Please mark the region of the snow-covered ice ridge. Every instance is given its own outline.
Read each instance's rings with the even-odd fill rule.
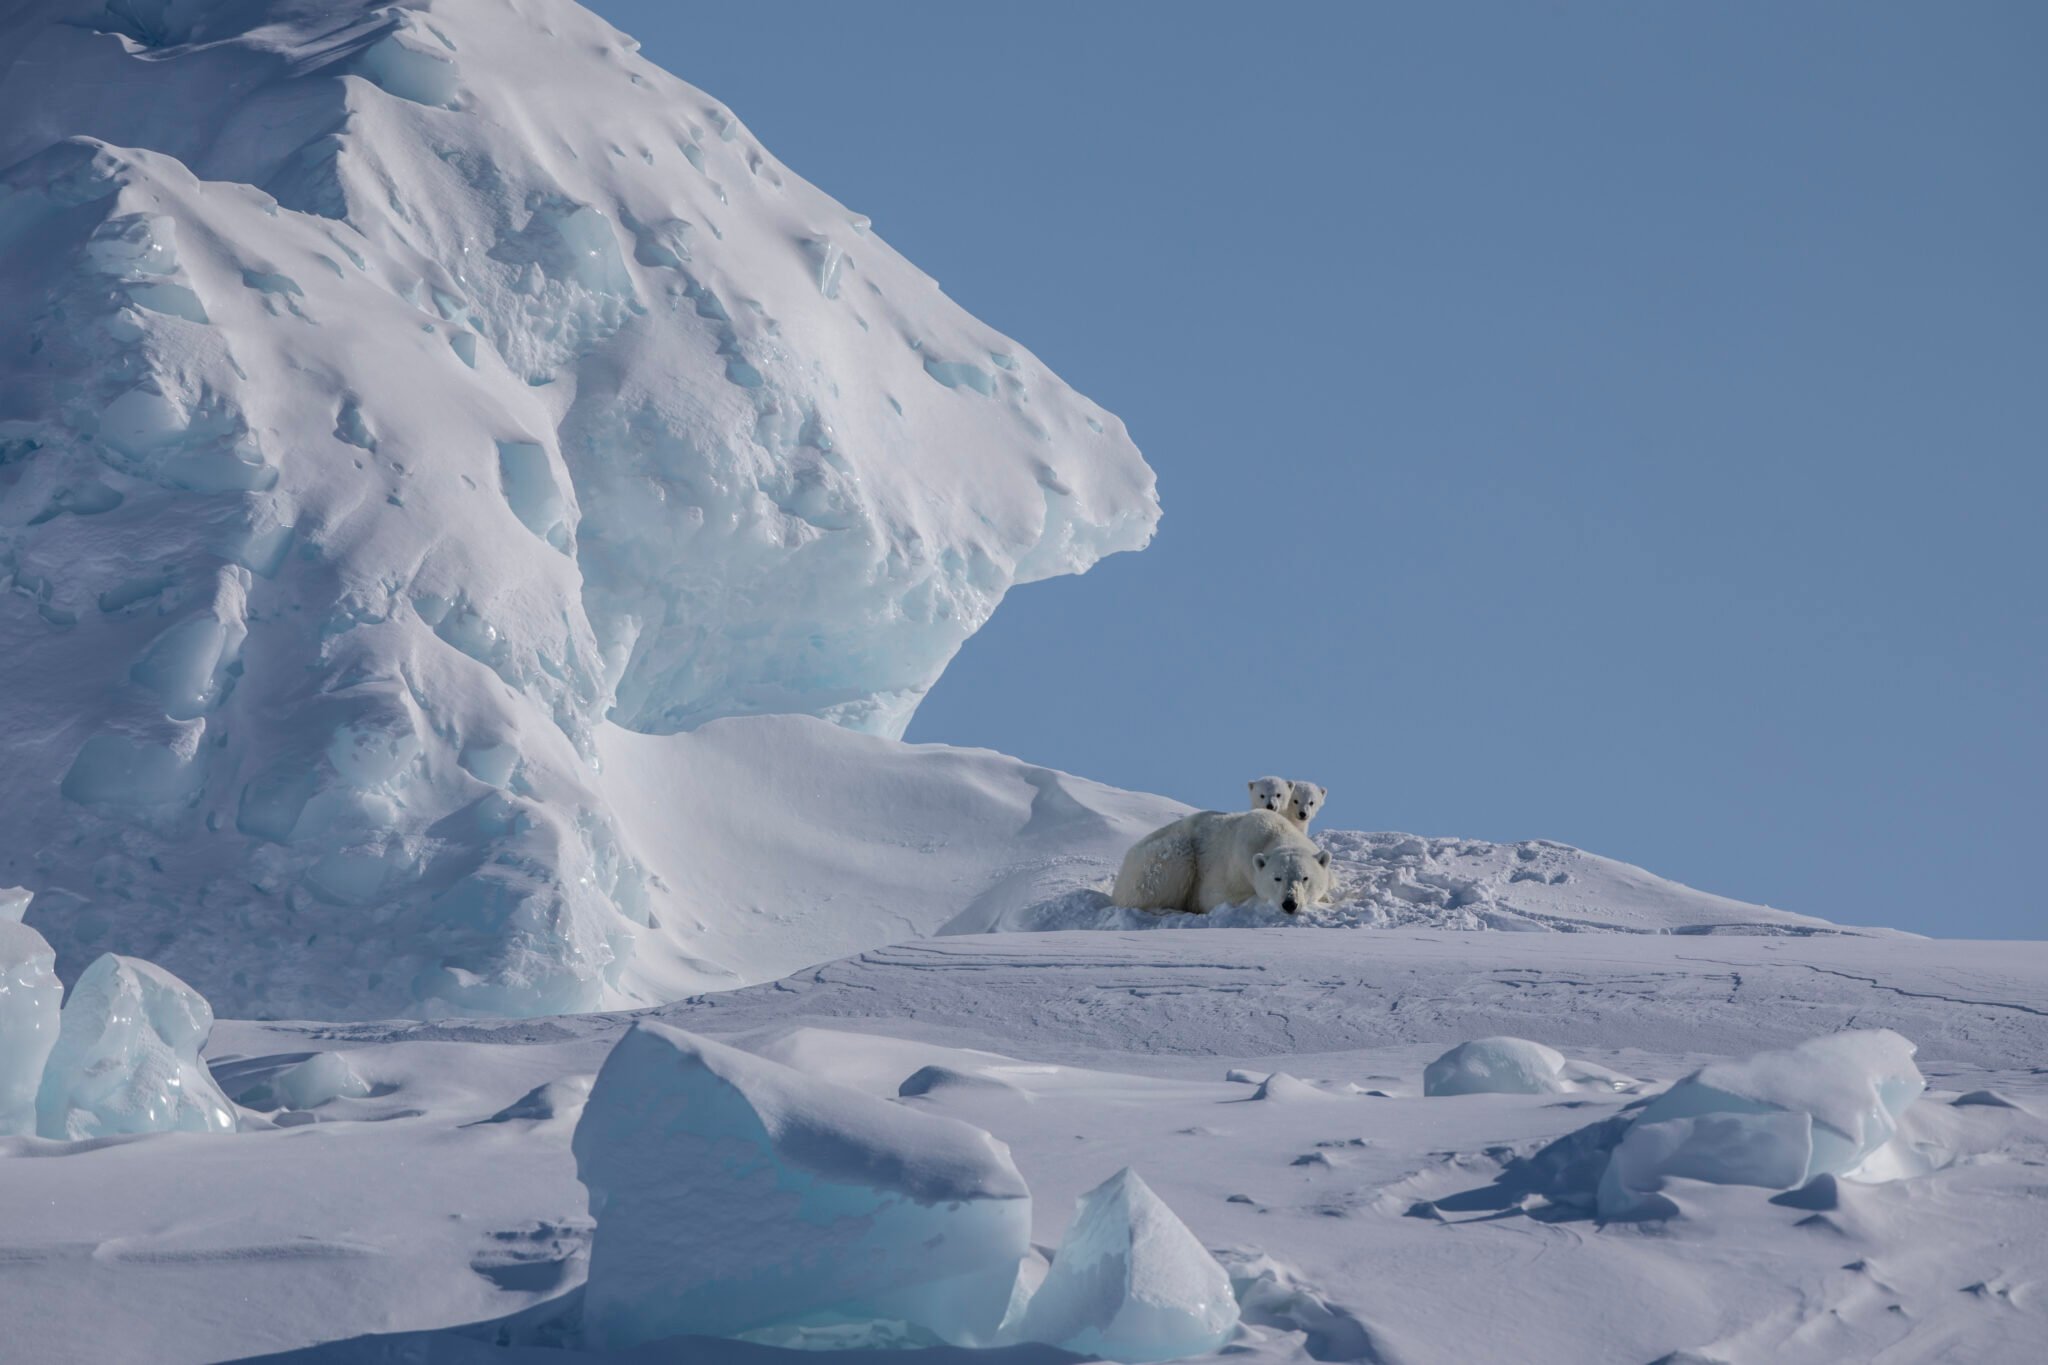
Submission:
[[[1,879],[36,891],[34,918],[70,966],[107,947],[159,959],[232,1013],[544,1012],[640,1004],[796,965],[718,957],[686,926],[716,908],[670,896],[647,871],[653,849],[621,835],[622,790],[597,765],[609,731],[672,734],[723,716],[795,712],[894,737],[947,661],[1011,587],[1145,545],[1158,516],[1153,477],[1115,418],[1065,386],[1030,352],[968,316],[851,212],[779,164],[724,106],[638,57],[634,41],[567,1],[53,0],[0,17],[0,582]]]

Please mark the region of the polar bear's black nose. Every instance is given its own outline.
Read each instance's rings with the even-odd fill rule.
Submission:
[[[1290,897],[1283,901],[1283,910],[1288,913],[1294,913],[1297,909],[1297,901]]]

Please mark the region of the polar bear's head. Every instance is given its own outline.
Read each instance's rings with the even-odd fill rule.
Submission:
[[[1290,783],[1291,793],[1288,803],[1281,811],[1299,827],[1305,829],[1326,802],[1327,789],[1312,782],[1296,780]]]
[[[1260,901],[1290,914],[1321,900],[1330,888],[1329,851],[1305,846],[1300,848],[1282,847],[1258,854],[1253,859],[1255,871],[1254,882]]]
[[[1253,780],[1248,783],[1250,794],[1250,810],[1267,810],[1284,815],[1288,813],[1289,804],[1292,799],[1292,784],[1286,779],[1268,776]]]

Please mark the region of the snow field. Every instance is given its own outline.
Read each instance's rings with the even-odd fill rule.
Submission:
[[[1827,938],[1729,938],[1705,964],[1698,939],[1645,935],[1446,935],[1410,930],[1370,934],[1038,935],[940,940],[856,957],[762,987],[710,995],[646,1016],[905,1111],[954,1119],[995,1136],[1031,1192],[1031,1246],[1055,1253],[1081,1196],[1130,1166],[1230,1275],[1241,1318],[1229,1352],[1277,1360],[1581,1359],[1595,1337],[1625,1360],[1689,1350],[1711,1359],[1821,1362],[1959,1351],[1976,1361],[2031,1361],[2048,1309],[2048,1239],[2035,1215],[2048,1147],[2048,1090],[2032,1068],[2048,1036],[2048,960],[2033,947]],[[245,1119],[242,1134],[63,1144],[0,1138],[0,1196],[21,1214],[5,1231],[5,1307],[22,1331],[66,1344],[55,1360],[120,1358],[146,1340],[158,1359],[202,1361],[307,1347],[305,1359],[356,1360],[380,1350],[418,1361],[633,1359],[636,1351],[573,1345],[593,1227],[571,1146],[585,1092],[630,1020],[594,1016],[540,1021],[217,1025],[210,1057],[224,1090],[238,1098],[314,1053],[339,1051],[374,1093]],[[1620,1222],[1597,1218],[1598,1179],[1648,1096],[1719,1060],[1780,1049],[1862,1018],[1910,1032],[1930,1091],[1903,1111],[1879,1184],[1823,1176],[1785,1193],[1671,1175],[1659,1191],[1676,1216]],[[1641,1079],[1638,1093],[1422,1095],[1424,1071],[1454,1040],[1498,1035],[1510,1025],[1583,1062]],[[1278,1069],[1312,1095],[1253,1099]],[[1501,1311],[1457,1311],[1477,1284]]]

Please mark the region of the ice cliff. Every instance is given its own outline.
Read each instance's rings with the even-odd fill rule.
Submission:
[[[0,589],[1,879],[37,892],[31,917],[71,972],[105,949],[160,960],[232,1013],[533,1012],[627,1006],[733,978],[686,929],[719,907],[675,904],[622,830],[598,752],[607,729],[670,734],[724,716],[803,712],[893,738],[953,653],[1016,583],[1072,572],[1147,541],[1158,514],[1151,474],[1115,418],[1068,389],[1026,350],[970,318],[851,212],[780,165],[722,105],[637,56],[634,42],[567,1],[57,0],[0,17]]]

